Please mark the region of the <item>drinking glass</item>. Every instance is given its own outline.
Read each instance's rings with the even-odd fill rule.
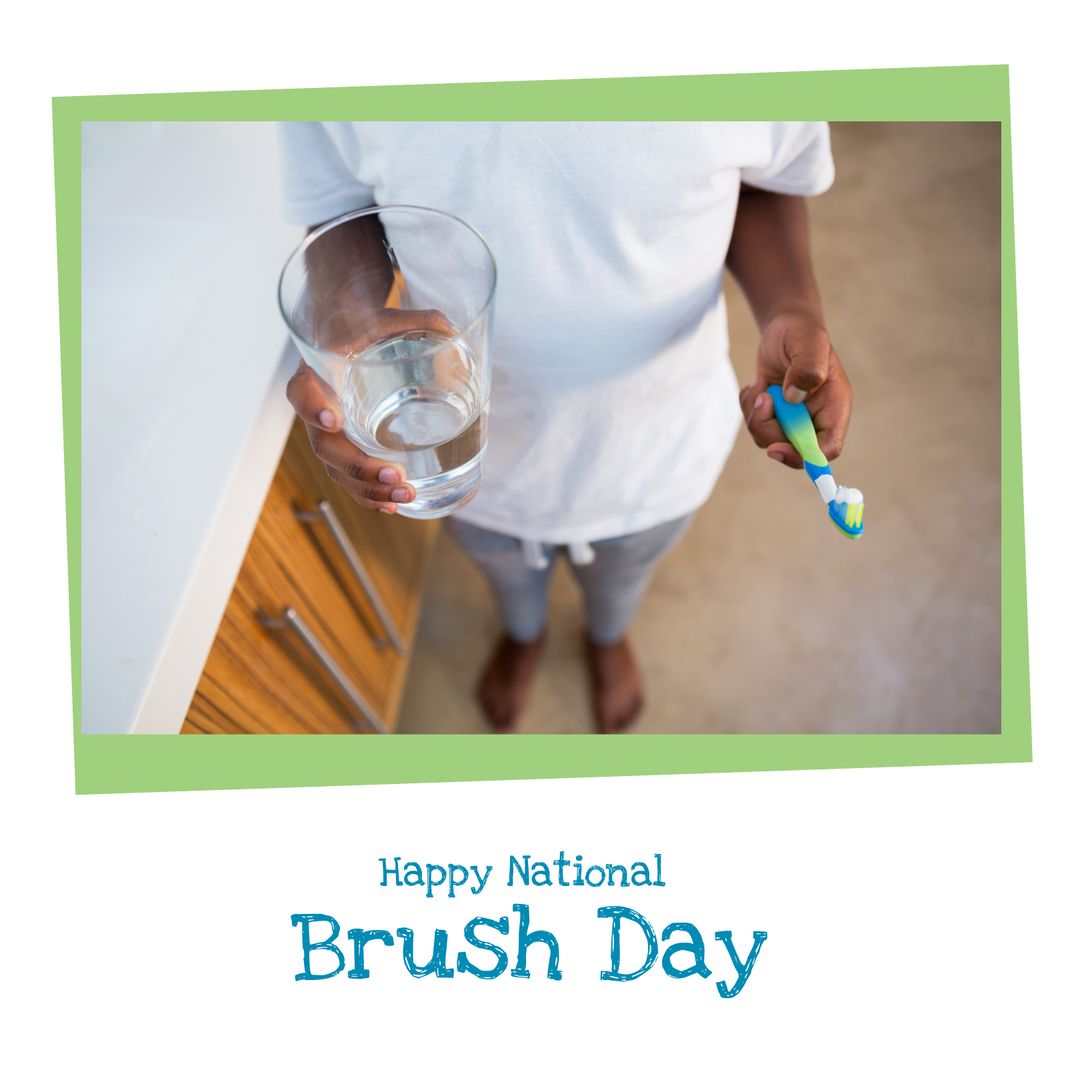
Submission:
[[[397,506],[401,516],[424,519],[445,516],[468,502],[479,488],[486,445],[491,374],[490,343],[496,275],[494,257],[478,231],[449,213],[417,206],[387,205],[348,213],[324,224],[305,239],[287,261],[279,282],[279,307],[298,350],[336,399],[346,436],[369,455],[400,465],[417,493],[414,501]]]

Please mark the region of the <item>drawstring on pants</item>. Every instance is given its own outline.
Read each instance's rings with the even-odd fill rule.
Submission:
[[[551,558],[546,549],[553,546],[536,541],[524,540],[522,544],[523,553],[526,564],[533,570],[546,570],[551,564]],[[571,562],[577,565],[589,565],[595,560],[595,553],[591,545],[585,542],[575,542],[568,545],[568,554]]]

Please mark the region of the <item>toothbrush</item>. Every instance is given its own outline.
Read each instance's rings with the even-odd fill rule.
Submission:
[[[863,535],[864,496],[858,489],[838,486],[834,479],[828,462],[820,448],[810,414],[804,404],[792,404],[786,401],[780,385],[771,385],[766,389],[773,401],[776,418],[788,440],[803,459],[805,469],[828,508],[829,517],[843,535],[855,540]]]

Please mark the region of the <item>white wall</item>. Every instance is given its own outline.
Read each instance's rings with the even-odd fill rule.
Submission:
[[[202,559],[215,521],[279,365],[285,330],[276,307],[276,275],[300,232],[280,220],[276,125],[250,123],[99,123],[83,125],[83,725],[86,732],[128,732],[136,721]],[[176,730],[182,714],[140,718],[139,729]],[[220,615],[227,593],[210,601]]]

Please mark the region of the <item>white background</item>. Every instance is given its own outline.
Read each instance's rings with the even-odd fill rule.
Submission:
[[[387,8],[198,4],[168,9],[132,4],[24,6],[7,15],[3,42],[5,247],[2,265],[8,352],[5,379],[2,644],[4,849],[4,1053],[16,1058],[13,1075],[230,1076],[389,1071],[402,1075],[648,1075],[657,1071],[760,1076],[1076,1076],[1076,829],[1076,511],[1072,488],[1076,371],[1075,83],[1071,40],[1051,5],[742,5],[738,11],[671,2],[637,20],[620,4],[537,6],[445,4]],[[1034,765],[340,790],[73,797],[49,95],[347,84],[979,63],[1011,63],[1035,751]],[[561,845],[602,862],[663,850],[670,886],[638,900],[647,915],[735,931],[743,945],[754,928],[770,935],[744,994],[725,1002],[701,979],[676,983],[655,972],[625,987],[598,982],[605,941],[592,893],[533,898],[536,923],[560,932],[566,980],[412,981],[384,961],[369,982],[293,983],[299,955],[289,913],[327,909],[349,926],[446,925],[454,936],[471,913],[503,914],[512,900],[503,889],[477,900],[432,902],[378,896],[373,863],[378,854],[500,863],[515,849],[553,855]]]
[[[83,731],[96,733],[177,732],[247,545],[293,415],[277,376],[286,339],[276,305],[276,277],[303,232],[282,220],[275,123],[83,124],[82,383],[83,566],[83,622],[94,631],[83,636]]]

